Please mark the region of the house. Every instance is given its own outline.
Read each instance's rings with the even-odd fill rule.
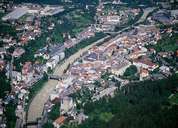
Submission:
[[[52,92],[54,93],[51,93],[49,97],[50,101],[54,102],[53,101],[60,98],[58,93]]]
[[[171,16],[178,20],[178,10],[171,10]]]
[[[16,83],[22,80],[22,76],[20,72],[14,71],[12,71],[12,76],[13,84],[15,82]]]
[[[176,56],[177,58],[178,56],[178,49],[175,54]]]
[[[59,117],[53,122],[53,126],[56,128],[60,128],[60,127],[64,122],[66,119],[66,117],[65,116],[61,116]]]
[[[171,76],[170,68],[167,66],[161,66],[159,69],[159,71],[165,75],[169,76],[170,74]]]
[[[5,43],[9,43],[8,44],[12,41],[12,37],[6,37],[1,40]]]
[[[27,62],[23,65],[22,70],[22,80],[27,83],[29,83],[33,78],[33,70],[32,63],[31,62]]]
[[[142,56],[146,55],[147,49],[143,47],[136,47],[132,49],[132,53],[128,56],[132,59],[135,59],[141,56]]]
[[[139,68],[144,68],[150,70],[148,71],[152,71],[159,67],[158,65],[152,62],[149,58],[145,57],[143,57],[133,60],[133,64],[135,65]]]
[[[73,110],[75,109],[76,105],[71,97],[65,97],[61,99],[60,113],[63,115],[63,114],[67,114],[71,115]]]
[[[113,86],[115,87],[110,87],[100,91],[98,95],[94,95],[92,98],[93,101],[99,100],[101,98],[105,96],[114,96],[114,92],[116,91],[117,87]]]
[[[56,55],[54,56],[50,59],[47,61],[46,66],[48,68],[54,69],[59,62],[59,57],[60,56]]]
[[[160,52],[157,54],[161,57],[165,58],[169,56],[169,53],[167,52]]]
[[[6,51],[5,48],[0,48],[0,58],[2,58],[3,60],[5,53],[6,55]]]
[[[2,71],[5,67],[5,61],[1,59],[0,60],[0,71]]]
[[[110,68],[112,73],[116,75],[116,76],[123,75],[123,74],[125,71],[131,64],[130,62],[124,59],[119,58],[121,59],[117,60],[115,60],[111,62],[111,67]]]
[[[60,60],[63,60],[65,57],[65,53],[64,52],[60,52],[59,55]]]
[[[78,114],[76,120],[78,123],[79,124],[80,124],[88,118],[88,116],[87,116],[82,112]]]
[[[15,57],[19,57],[26,52],[25,51],[23,48],[16,48],[13,53],[14,58]]]
[[[140,71],[140,80],[144,80],[142,79],[145,78],[149,76],[149,71],[147,69],[141,68]]]
[[[81,41],[88,38],[93,37],[95,35],[94,28],[90,27],[87,28],[78,34],[77,37],[78,40]]]

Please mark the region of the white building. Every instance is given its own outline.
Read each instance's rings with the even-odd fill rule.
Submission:
[[[3,21],[10,20],[17,20],[18,19],[27,13],[28,13],[28,8],[24,7],[23,8],[19,7],[21,8],[16,8],[16,9],[5,16],[3,17],[2,18]]]
[[[54,69],[59,62],[59,56],[56,55],[54,56],[49,60],[47,61],[46,66],[48,68]]]
[[[72,112],[76,106],[76,105],[71,97],[65,97],[61,100],[60,113],[61,114],[63,115],[64,114],[72,114]]]

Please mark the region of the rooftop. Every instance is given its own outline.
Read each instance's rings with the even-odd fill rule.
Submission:
[[[2,17],[2,20],[6,21],[7,20],[14,20],[18,19],[24,15],[28,12],[28,8],[24,7],[23,8],[19,7],[21,8],[17,8],[13,11],[6,15],[7,16]]]

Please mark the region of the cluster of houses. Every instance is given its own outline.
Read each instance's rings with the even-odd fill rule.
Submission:
[[[6,15],[7,16],[2,17],[3,22],[4,21],[13,20],[17,20],[23,16],[29,14],[33,15],[35,14],[41,16],[51,16],[63,11],[64,11],[64,8],[61,6],[51,5],[47,5],[43,6],[38,4],[24,3],[25,4],[21,4],[13,7],[11,12]]]
[[[1,71],[5,69],[6,71],[6,76],[11,79],[12,91],[12,95],[8,95],[10,96],[4,99],[9,99],[7,102],[11,99],[15,97],[17,97],[16,99],[17,103],[17,107],[15,112],[17,117],[18,117],[17,124],[19,123],[19,125],[24,123],[26,123],[22,121],[25,121],[25,108],[27,104],[29,93],[29,89],[37,82],[43,78],[44,74],[44,72],[48,72],[49,67],[51,70],[55,68],[58,63],[65,57],[64,50],[64,46],[60,44],[58,45],[53,45],[48,48],[48,50],[45,48],[39,50],[37,55],[36,53],[35,56],[35,57],[39,56],[44,57],[45,60],[46,58],[46,63],[43,64],[35,62],[36,63],[34,63],[30,61],[25,62],[24,64],[20,63],[20,66],[22,66],[22,69],[19,71],[15,69],[11,63],[7,63],[3,58],[6,53],[2,47],[1,52],[1,58],[3,59],[0,59],[0,69]],[[13,59],[21,57],[25,52],[25,50],[24,49],[20,47],[16,47],[13,52],[12,55],[13,61]],[[42,53],[44,52],[45,54]],[[1,106],[0,109],[1,111]]]
[[[66,48],[70,48],[77,44],[83,40],[87,39],[91,37],[95,36],[95,32],[96,32],[94,27],[92,26],[90,26],[86,28],[81,32],[76,35],[76,37],[72,38],[70,38],[64,42],[65,49]]]
[[[12,46],[21,46],[25,45],[30,42],[28,41],[34,40],[38,37],[40,37],[42,33],[42,25],[41,23],[42,17],[47,16],[51,16],[63,11],[64,11],[63,7],[61,6],[57,6],[47,5],[43,6],[41,5],[28,3],[24,3],[24,4],[15,5],[8,8],[10,9],[8,14],[3,17],[2,16],[2,21],[12,24],[16,27],[15,28],[17,36],[16,38],[12,36],[8,35],[4,35],[4,33],[3,32],[0,36],[2,38],[0,38],[3,43],[3,47],[6,49],[10,48]],[[48,29],[50,30],[54,28],[55,24],[54,23],[50,23]]]
[[[66,121],[81,123],[88,118],[82,111],[78,111],[77,109],[75,100],[70,95],[77,91],[82,89],[82,85],[94,92],[92,96],[92,100],[95,101],[105,96],[113,96],[115,91],[118,87],[111,81],[107,84],[107,81],[101,79],[101,77],[106,71],[110,73],[113,78],[120,82],[120,85],[123,86],[127,84],[129,80],[121,79],[126,69],[132,65],[137,67],[140,80],[150,79],[152,72],[158,69],[160,73],[168,77],[171,73],[170,67],[166,64],[161,65],[151,59],[149,55],[156,54],[156,50],[152,49],[146,48],[147,45],[152,45],[157,44],[157,42],[161,37],[160,30],[153,25],[139,25],[132,30],[121,34],[99,46],[94,46],[78,60],[72,64],[64,75],[62,80],[59,81],[55,89],[51,94],[48,101],[44,107],[47,113],[51,111],[53,104],[60,101],[60,115],[53,123],[54,127],[59,128]],[[126,23],[129,16],[133,17],[138,16],[141,10],[128,8],[126,10],[122,10],[118,12],[114,9],[109,10],[105,15],[105,6],[101,1],[97,9],[97,16],[98,24],[86,28],[81,32],[77,34],[74,38],[70,38],[64,42],[64,45],[59,44],[45,47],[37,51],[34,56],[36,58],[42,58],[46,61],[42,64],[37,62],[33,63],[29,61],[19,65],[22,66],[21,71],[15,71],[10,62],[8,63],[4,61],[5,55],[12,55],[12,58],[20,58],[26,51],[21,46],[27,44],[30,40],[34,40],[42,34],[41,25],[41,17],[54,15],[64,10],[62,6],[44,6],[33,4],[24,4],[14,7],[11,12],[1,19],[5,21],[14,21],[11,23],[15,24],[19,41],[8,35],[1,35],[2,37],[3,46],[0,50],[0,71],[6,68],[6,74],[8,78],[11,78],[11,82],[13,86],[12,91],[14,93],[5,99],[12,99],[17,95],[17,101],[16,116],[24,122],[25,114],[24,109],[27,103],[25,102],[28,100],[29,88],[41,79],[42,79],[44,73],[54,69],[65,57],[64,50],[72,47],[84,40],[94,36],[97,31],[103,31],[114,30],[116,25]],[[176,23],[178,19],[178,10],[167,11],[161,10],[154,13],[151,20],[159,21],[164,24],[169,24]],[[169,57],[174,53],[168,52],[159,52],[156,58],[162,58]],[[99,79],[103,85],[109,85],[107,86],[97,87],[94,83]],[[7,51],[11,46],[16,46],[12,54]],[[4,111],[0,100],[0,117]],[[51,24],[48,28],[49,30],[54,28],[55,24]],[[26,19],[22,21],[18,18]],[[171,33],[173,31],[169,30],[167,31]],[[178,57],[178,52],[175,53]],[[117,4],[119,1],[116,1]],[[157,74],[156,78],[158,78]]]
[[[45,5],[45,6],[34,4],[24,3],[26,4],[21,4],[16,6],[12,6],[10,12],[6,16],[2,17],[3,22],[8,22],[14,25],[18,35],[16,38],[12,36],[8,35],[1,34],[1,41],[3,42],[3,46],[0,50],[0,70],[6,70],[6,76],[11,79],[12,88],[13,96],[17,96],[17,102],[18,100],[16,111],[16,115],[18,118],[17,125],[19,121],[20,122],[24,121],[25,114],[25,110],[24,110],[28,100],[29,90],[34,84],[43,78],[44,72],[52,71],[56,66],[58,64],[66,57],[64,52],[65,48],[69,48],[82,41],[91,37],[95,36],[95,31],[92,26],[85,29],[81,32],[77,34],[75,38],[70,39],[63,44],[65,45],[58,44],[50,45],[36,51],[33,57],[37,60],[42,57],[45,61],[45,63],[38,62],[38,61],[33,62],[29,61],[22,63],[18,64],[23,68],[18,71],[17,72],[16,67],[13,67],[13,63],[14,59],[17,59],[23,56],[26,52],[23,46],[29,43],[29,41],[34,40],[38,37],[40,37],[42,33],[42,20],[41,22],[43,16],[51,16],[63,11],[64,11],[63,7],[59,6]],[[4,61],[6,55],[12,56],[11,62]],[[54,28],[55,24],[51,23],[48,27],[48,31]],[[8,50],[12,46],[16,47],[11,54]]]
[[[127,79],[123,79],[123,75],[126,69],[132,65],[134,65],[137,67],[140,80],[150,79],[151,73],[157,69],[162,73],[166,73],[170,72],[169,67],[164,65],[160,65],[152,60],[149,55],[157,52],[152,49],[147,49],[146,46],[150,44],[156,44],[159,39],[161,39],[161,34],[159,29],[152,25],[141,25],[136,27],[132,30],[121,34],[99,46],[95,46],[92,48],[78,60],[71,65],[65,74],[63,79],[59,81],[55,89],[51,94],[48,101],[49,104],[52,104],[57,101],[61,103],[60,109],[62,114],[54,121],[53,125],[56,127],[60,127],[66,120],[70,122],[73,121],[77,121],[79,113],[76,110],[76,105],[72,98],[69,98],[71,94],[75,93],[76,91],[81,90],[83,86],[87,88],[91,91],[94,92],[91,97],[93,101],[99,100],[101,98],[108,95],[113,96],[115,91],[118,87],[111,81],[108,86],[104,86],[108,81],[102,80],[101,77],[105,71],[110,73],[113,78],[120,82],[120,86],[123,86],[129,82]],[[94,84],[97,80],[101,79],[102,86],[98,87]],[[51,105],[47,105],[49,106],[45,108],[49,111],[51,110]],[[73,117],[69,121],[67,117]],[[63,103],[69,106],[65,107]],[[88,117],[86,115],[82,115],[86,118]],[[63,100],[67,100],[67,102]]]
[[[140,9],[128,8],[122,8],[120,9],[119,7],[119,10],[114,8],[115,7],[111,7],[109,10],[104,7],[108,5],[106,4],[105,6],[105,2],[100,2],[99,6],[97,7],[97,11],[96,16],[97,14],[97,20],[98,24],[94,25],[96,26],[96,30],[99,31],[112,31],[114,30],[116,25],[120,25],[119,26],[124,24],[128,22],[129,18],[133,17],[132,18],[134,19],[138,14],[139,16],[140,11],[141,11]]]

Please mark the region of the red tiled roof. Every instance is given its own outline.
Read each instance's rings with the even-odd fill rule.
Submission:
[[[64,123],[65,119],[65,117],[63,116],[58,117],[55,121],[55,123],[56,123],[60,125],[63,123]]]

